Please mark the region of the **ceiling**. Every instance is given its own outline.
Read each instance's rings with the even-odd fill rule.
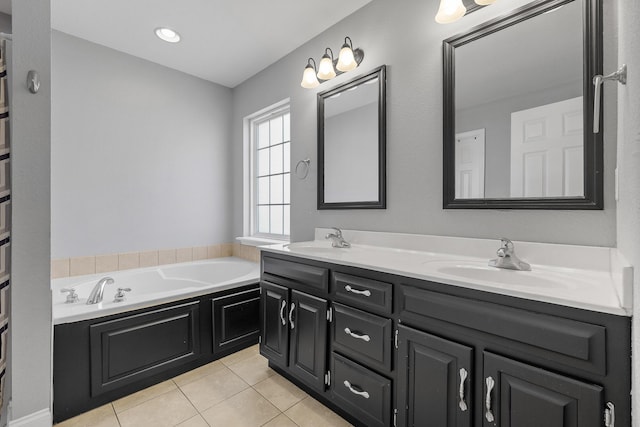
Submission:
[[[57,30],[229,87],[234,87],[265,68],[371,1],[367,0],[324,0],[320,2],[305,0],[114,0],[52,0],[52,27]],[[172,28],[181,34],[182,42],[174,44],[163,42],[155,36],[154,29],[161,26]],[[0,0],[0,11],[10,14],[10,0]],[[336,39],[333,44],[337,50],[344,40]],[[305,64],[301,63],[301,73]]]

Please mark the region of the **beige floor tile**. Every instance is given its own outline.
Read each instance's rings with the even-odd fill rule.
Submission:
[[[201,412],[242,391],[250,386],[227,368],[224,367],[216,372],[181,386],[179,387],[182,391],[196,408]]]
[[[177,387],[173,381],[169,380],[155,385],[112,402],[116,413],[120,413],[126,410],[143,403],[163,394],[176,389]]]
[[[220,359],[221,362],[228,366],[229,366],[238,362],[259,354],[259,345],[257,344],[247,348]]]
[[[285,411],[295,404],[306,397],[307,397],[307,394],[282,376],[276,374],[260,382],[253,386],[255,390],[256,390],[280,410]]]
[[[249,388],[203,412],[202,415],[210,426],[215,427],[258,427],[269,421],[279,415],[280,411],[253,389]]]
[[[268,367],[268,360],[260,355],[256,355],[249,358],[233,364],[228,367],[246,382],[251,385],[257,384],[259,382],[270,377],[276,373]]]
[[[60,423],[55,425],[57,427],[120,427],[118,420],[111,404],[107,404]]]
[[[176,427],[209,427],[209,425],[200,414],[186,421],[177,425]]]
[[[286,415],[282,414],[267,423],[262,426],[265,427],[298,427],[296,423],[295,423],[289,418]]]
[[[199,379],[203,377],[214,373],[220,370],[226,366],[218,360],[215,361],[177,376],[172,379],[178,386],[182,386]]]
[[[346,427],[351,425],[346,421],[329,409],[311,397],[308,397],[303,400],[285,412],[285,414],[301,427]]]
[[[118,414],[119,421],[122,427],[173,427],[197,415],[197,411],[185,396],[177,389],[163,394],[125,411]]]

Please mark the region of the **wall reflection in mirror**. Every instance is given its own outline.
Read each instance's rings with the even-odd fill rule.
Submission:
[[[573,2],[501,31],[496,32],[456,49],[455,88],[456,198],[563,197],[583,196],[582,43],[582,31],[565,31],[582,27],[582,17],[580,4]]]
[[[512,19],[507,25],[482,34],[459,39],[452,43],[451,59],[453,110],[453,134],[447,135],[454,140],[445,142],[454,144],[451,165],[455,171],[444,171],[454,177],[454,199],[579,199],[585,196],[585,140],[592,137],[585,130],[585,93],[590,96],[589,82],[585,83],[585,34],[583,28],[583,0],[571,1],[548,1],[544,12],[530,13],[525,20]]]
[[[384,95],[384,67],[325,92],[320,93],[318,97],[319,125],[318,139],[319,159],[319,184],[318,205],[319,209],[343,208],[384,208],[384,156],[385,144]]]

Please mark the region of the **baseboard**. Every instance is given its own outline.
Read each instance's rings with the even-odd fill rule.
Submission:
[[[41,410],[25,416],[15,420],[10,420],[7,425],[9,427],[52,427],[52,414],[49,408],[46,408]]]

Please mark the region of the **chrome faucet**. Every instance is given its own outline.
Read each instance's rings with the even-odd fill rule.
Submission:
[[[339,228],[333,227],[334,233],[328,233],[325,237],[325,239],[331,239],[332,241],[332,247],[337,248],[348,248],[352,245],[343,239],[342,232]]]
[[[489,266],[506,269],[526,271],[531,271],[531,265],[519,259],[515,254],[513,242],[506,238],[501,238],[501,246],[497,251],[498,258],[489,261]]]
[[[89,305],[98,303],[103,300],[104,289],[105,285],[114,283],[114,279],[110,277],[105,277],[100,279],[91,292],[88,298],[87,303]]]

